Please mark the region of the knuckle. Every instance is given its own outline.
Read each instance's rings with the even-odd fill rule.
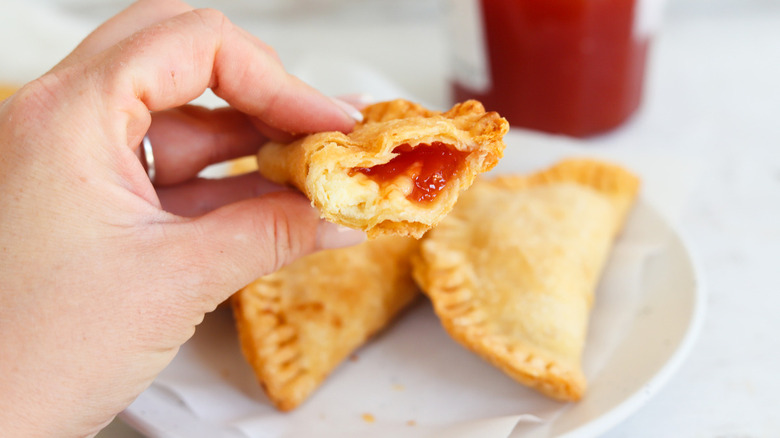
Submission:
[[[24,86],[11,98],[9,103],[12,109],[22,114],[31,114],[42,115],[50,112],[57,103],[61,103],[62,100],[60,96],[62,85],[61,80],[57,74],[52,73],[48,73],[32,81]]]
[[[292,254],[301,252],[295,249],[299,246],[295,236],[291,229],[289,219],[285,214],[278,214],[274,216],[273,225],[273,241],[275,244],[275,254],[273,267],[274,271],[279,269],[290,262]]]
[[[211,8],[201,8],[199,9],[195,9],[191,12],[196,16],[207,26],[216,31],[220,31],[229,25],[229,20],[221,11]]]
[[[314,236],[307,233],[308,227],[303,226],[306,222],[306,215],[289,208],[285,208],[286,202],[269,202],[268,204],[273,205],[273,210],[269,216],[269,243],[274,249],[274,257],[272,266],[274,271],[288,264],[297,258],[312,251],[314,246]],[[290,194],[280,193],[266,195],[272,200],[276,198],[283,200]]]
[[[281,59],[278,53],[275,49],[275,48],[267,44],[263,43],[261,47],[272,59],[281,64]]]

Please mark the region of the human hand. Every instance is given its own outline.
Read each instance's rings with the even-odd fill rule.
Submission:
[[[207,164],[255,152],[268,137],[326,130],[350,130],[354,122],[338,104],[285,73],[272,50],[212,10],[194,10],[179,1],[149,0],[136,3],[98,29],[52,71],[28,85],[0,105],[0,386],[0,428],[5,436],[78,436],[95,434],[135,398],[172,359],[180,345],[190,337],[203,316],[243,285],[313,250],[355,243],[362,237],[320,220],[308,200],[298,193],[272,185],[254,174],[214,181],[198,180],[195,175]],[[138,147],[147,130],[154,146],[157,175],[153,186],[138,158]],[[232,106],[213,111],[181,106],[210,88]]]

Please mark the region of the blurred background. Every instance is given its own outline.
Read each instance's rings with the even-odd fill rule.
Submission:
[[[448,39],[444,16],[450,0],[194,0],[189,3],[197,7],[211,7],[223,11],[232,21],[249,30],[276,49],[287,68],[296,71],[310,69],[325,56],[332,62],[355,63],[378,71],[421,100],[443,108],[449,101],[448,82],[440,79],[450,76]],[[4,2],[4,13],[0,15],[0,82],[23,83],[39,75],[70,51],[88,31],[127,5],[129,1],[107,0],[27,0],[23,2]],[[716,20],[780,11],[780,0],[668,0],[663,27],[674,26],[678,20],[692,21],[708,18]],[[354,92],[350,82],[332,85],[331,93]],[[763,43],[755,40],[755,51]]]

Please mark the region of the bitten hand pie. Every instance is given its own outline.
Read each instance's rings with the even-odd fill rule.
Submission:
[[[414,276],[430,298],[443,325],[452,337],[520,382],[558,400],[573,401],[580,399],[587,386],[581,367],[581,359],[594,292],[613,242],[637,193],[639,181],[635,176],[616,166],[589,160],[569,160],[531,176],[505,176],[478,182],[464,194],[450,215],[424,238],[414,264]]]
[[[306,194],[325,219],[345,226],[364,230],[370,238],[383,234],[412,236],[417,238],[440,221],[453,207],[460,193],[471,185],[476,175],[494,167],[502,156],[504,148],[503,137],[508,130],[508,123],[495,112],[486,112],[478,101],[466,101],[443,113],[428,110],[404,99],[374,104],[364,109],[364,120],[356,125],[352,133],[328,132],[310,135],[290,144],[269,144],[260,149],[258,156],[259,171],[267,178],[278,183],[291,184]]]
[[[411,276],[410,253],[417,250],[418,242],[410,238],[386,236],[353,247],[319,252],[302,258],[274,273],[258,279],[234,295],[232,303],[242,350],[268,396],[278,409],[286,411],[293,409],[303,402],[340,363],[371,336],[384,327],[420,293]]]

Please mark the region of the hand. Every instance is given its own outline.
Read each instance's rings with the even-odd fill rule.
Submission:
[[[212,181],[195,177],[205,165],[255,152],[267,138],[326,130],[350,130],[354,122],[341,106],[285,73],[272,50],[212,10],[194,10],[179,1],[149,0],[135,4],[96,30],[70,55],[47,74],[24,87],[0,106],[0,386],[0,428],[5,436],[78,436],[95,434],[135,398],[172,359],[180,345],[190,337],[203,316],[248,282],[316,249],[356,243],[363,237],[323,222],[307,200],[298,193],[273,185],[255,174]],[[138,158],[139,143],[148,131],[154,147],[157,169],[155,185],[150,182]],[[209,88],[231,104],[231,108],[209,111],[183,105]]]

